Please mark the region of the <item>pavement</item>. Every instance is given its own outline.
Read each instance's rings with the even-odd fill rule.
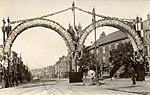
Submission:
[[[132,85],[132,81],[131,78],[115,78],[111,80],[110,78],[106,79],[100,81],[101,85],[99,86],[96,85],[97,89],[98,88],[104,89],[108,91],[108,90],[111,91],[118,91],[118,93],[114,92],[118,95],[123,95],[125,94],[120,92],[124,92],[126,93],[125,95],[133,94],[136,95],[150,95],[150,76],[146,76],[145,79],[145,81],[136,81],[136,85]],[[89,86],[92,84],[86,83],[88,87]],[[112,92],[111,94],[107,94],[109,95],[113,95]],[[93,86],[94,88],[94,85]]]
[[[102,88],[110,90],[123,92],[132,93],[139,95],[141,94],[142,95],[150,95],[150,76],[146,76],[145,81],[136,81],[136,85],[132,85],[132,81],[131,78],[127,78],[115,79],[112,80],[110,79],[103,80],[104,84],[105,85],[101,85]]]
[[[91,85],[89,84],[83,85],[83,83],[71,83],[70,85],[68,79],[62,79],[41,81],[31,82],[26,84],[22,84],[16,87],[12,87],[3,89],[0,89],[0,95],[150,95],[150,77],[146,77],[146,80],[144,81],[136,81],[136,85],[132,85],[132,82],[130,78],[112,79],[114,80],[109,79],[101,80],[101,84],[102,83],[100,86],[96,85]]]

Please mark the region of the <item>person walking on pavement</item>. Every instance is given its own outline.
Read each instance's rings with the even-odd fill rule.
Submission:
[[[135,75],[135,71],[133,67],[131,67],[131,71],[132,83],[134,86],[136,84]]]

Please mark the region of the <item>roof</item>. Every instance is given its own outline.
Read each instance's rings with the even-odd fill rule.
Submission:
[[[128,38],[126,34],[121,31],[116,31],[114,32],[109,34],[102,38],[97,40],[96,43],[97,43],[97,47],[100,46],[102,46],[113,42],[123,40]],[[91,49],[95,48],[95,43],[92,45],[91,46],[89,49]]]

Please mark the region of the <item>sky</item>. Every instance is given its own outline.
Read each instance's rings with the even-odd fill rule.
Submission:
[[[150,13],[150,0],[0,0],[0,20],[4,19],[3,18],[7,19],[9,16],[11,21],[41,16],[55,12],[71,7],[73,1],[75,2],[75,6],[79,7],[85,10],[90,11],[95,7],[95,10],[97,14],[122,18],[135,18],[137,15],[141,17],[145,20],[147,16],[148,13]],[[60,56],[67,55],[67,48],[61,36],[54,31],[50,29],[46,29],[41,27],[37,27],[35,28],[31,28],[21,33],[14,42],[12,48],[12,50],[17,52],[18,54],[22,56],[24,63],[29,66],[30,69],[43,67],[46,66],[55,64],[56,60],[57,62]],[[51,17],[46,18],[53,20],[57,22],[67,29],[69,24],[73,25],[73,15],[71,10]],[[81,24],[83,30],[87,25],[91,23],[92,16],[88,14],[76,10],[76,25],[77,25]],[[97,29],[97,38],[98,40],[100,34],[104,31],[107,35],[108,34],[112,32],[117,30],[116,29],[109,27],[103,27]],[[91,42],[95,41],[94,40],[94,33],[91,33],[86,40],[85,45],[91,45]],[[2,32],[0,32],[0,40],[2,44]],[[0,23],[0,28],[2,25],[2,20]],[[11,26],[15,27],[15,24]],[[96,18],[97,20],[101,18]]]

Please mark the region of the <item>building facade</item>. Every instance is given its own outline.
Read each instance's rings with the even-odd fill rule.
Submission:
[[[37,77],[43,79],[59,78],[68,78],[69,74],[70,67],[69,69],[70,65],[69,60],[70,62],[70,60],[68,56],[63,56],[61,57],[60,57],[58,61],[52,66],[52,65],[41,68],[32,69],[31,72],[33,77]]]
[[[129,40],[127,36],[122,32],[121,31],[118,31],[111,33],[107,35],[105,35],[105,31],[104,33],[103,31],[99,37],[100,38],[96,41],[96,45],[97,49],[96,47],[97,58],[98,64],[101,68],[101,70],[104,72],[100,72],[104,75],[108,76],[110,71],[110,68],[108,68],[112,65],[111,64],[109,60],[110,56],[110,51],[113,49],[117,49],[118,45],[122,43],[129,42]],[[91,53],[95,53],[95,42],[89,49]]]
[[[60,58],[59,59],[54,66],[55,68],[55,74],[57,78],[68,78],[69,74],[70,66],[69,60],[70,62],[70,60],[68,56],[63,56]]]
[[[150,18],[150,14],[147,14],[147,19],[143,21],[143,29],[144,33],[143,31],[144,36],[143,34],[144,49],[144,53],[146,57],[146,63],[149,64],[149,67],[146,69],[149,69],[150,72]]]

